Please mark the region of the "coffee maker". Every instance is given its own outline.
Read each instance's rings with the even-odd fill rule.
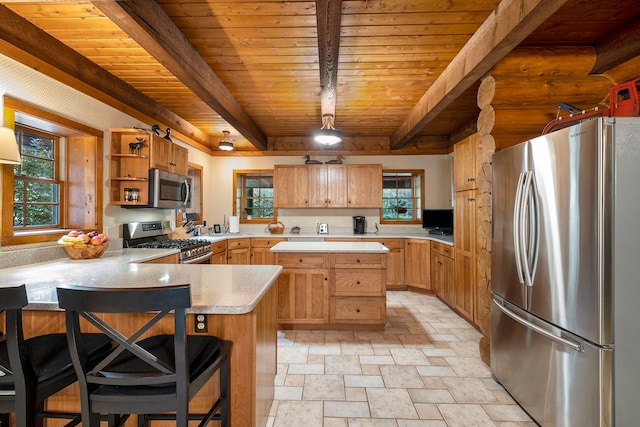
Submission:
[[[363,216],[354,216],[353,218],[354,230],[354,234],[365,234],[365,217]]]

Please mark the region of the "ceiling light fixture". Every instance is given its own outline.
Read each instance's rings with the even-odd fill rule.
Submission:
[[[235,148],[233,144],[229,138],[230,134],[230,132],[226,130],[225,130],[221,133],[223,133],[223,137],[222,139],[219,143],[219,149],[225,151],[231,151]]]
[[[314,141],[321,144],[329,146],[334,145],[342,141],[342,133],[334,128],[333,125],[334,116],[331,114],[323,114],[322,128],[313,132],[313,137]]]
[[[6,127],[0,127],[0,163],[9,164],[20,164],[21,160],[19,150],[16,139],[14,130]]]

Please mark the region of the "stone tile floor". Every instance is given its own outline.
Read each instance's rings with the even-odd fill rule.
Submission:
[[[480,359],[478,345],[481,334],[436,297],[407,291],[389,291],[387,295],[387,325],[383,332],[306,331],[280,331],[278,345],[278,369],[276,378],[275,397],[267,427],[335,427],[411,427],[416,426],[437,427],[471,427],[476,426],[531,427],[536,425],[491,376],[490,370]]]

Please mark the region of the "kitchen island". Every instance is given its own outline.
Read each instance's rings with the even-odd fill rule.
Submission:
[[[65,284],[78,284],[100,287],[130,286],[134,287],[191,284],[192,306],[187,312],[193,314],[205,314],[207,323],[205,332],[233,342],[231,357],[231,423],[235,426],[265,426],[273,398],[276,369],[277,321],[277,289],[273,285],[282,270],[281,266],[146,264],[137,263],[165,254],[160,250],[128,250],[106,252],[103,257],[95,260],[62,260],[0,270],[0,285],[26,284],[29,303],[24,313],[25,336],[29,336],[64,331],[64,316],[57,303],[56,287]],[[77,383],[48,400],[47,408],[57,410],[79,410]],[[217,381],[211,381],[192,402],[191,409],[197,411],[205,409],[203,396],[217,394]],[[120,324],[124,331],[143,319],[130,316]],[[191,334],[195,331],[194,315],[188,315],[187,326]],[[171,423],[154,423],[151,425],[171,425]],[[59,425],[53,420],[46,425]]]
[[[386,322],[386,255],[390,250],[378,242],[286,242],[276,243],[270,250],[277,255],[277,263],[284,268],[278,279],[278,326],[283,329],[375,330],[383,330]]]

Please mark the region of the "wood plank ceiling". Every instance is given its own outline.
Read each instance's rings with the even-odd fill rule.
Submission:
[[[212,154],[224,154],[216,149],[223,130],[230,130],[237,154],[420,154],[449,152],[451,145],[474,130],[479,111],[476,100],[480,78],[488,72],[496,79],[496,137],[505,139],[499,146],[538,135],[545,124],[556,116],[556,104],[563,101],[588,109],[605,101],[609,86],[640,76],[640,1],[596,2],[592,0],[358,0],[279,1],[163,0],[155,1],[34,2],[10,1],[0,3],[0,52],[126,112],[150,125],[156,123],[194,146]],[[345,141],[329,150],[312,143],[311,132],[321,126],[323,112],[335,114],[334,126],[345,134]]]

